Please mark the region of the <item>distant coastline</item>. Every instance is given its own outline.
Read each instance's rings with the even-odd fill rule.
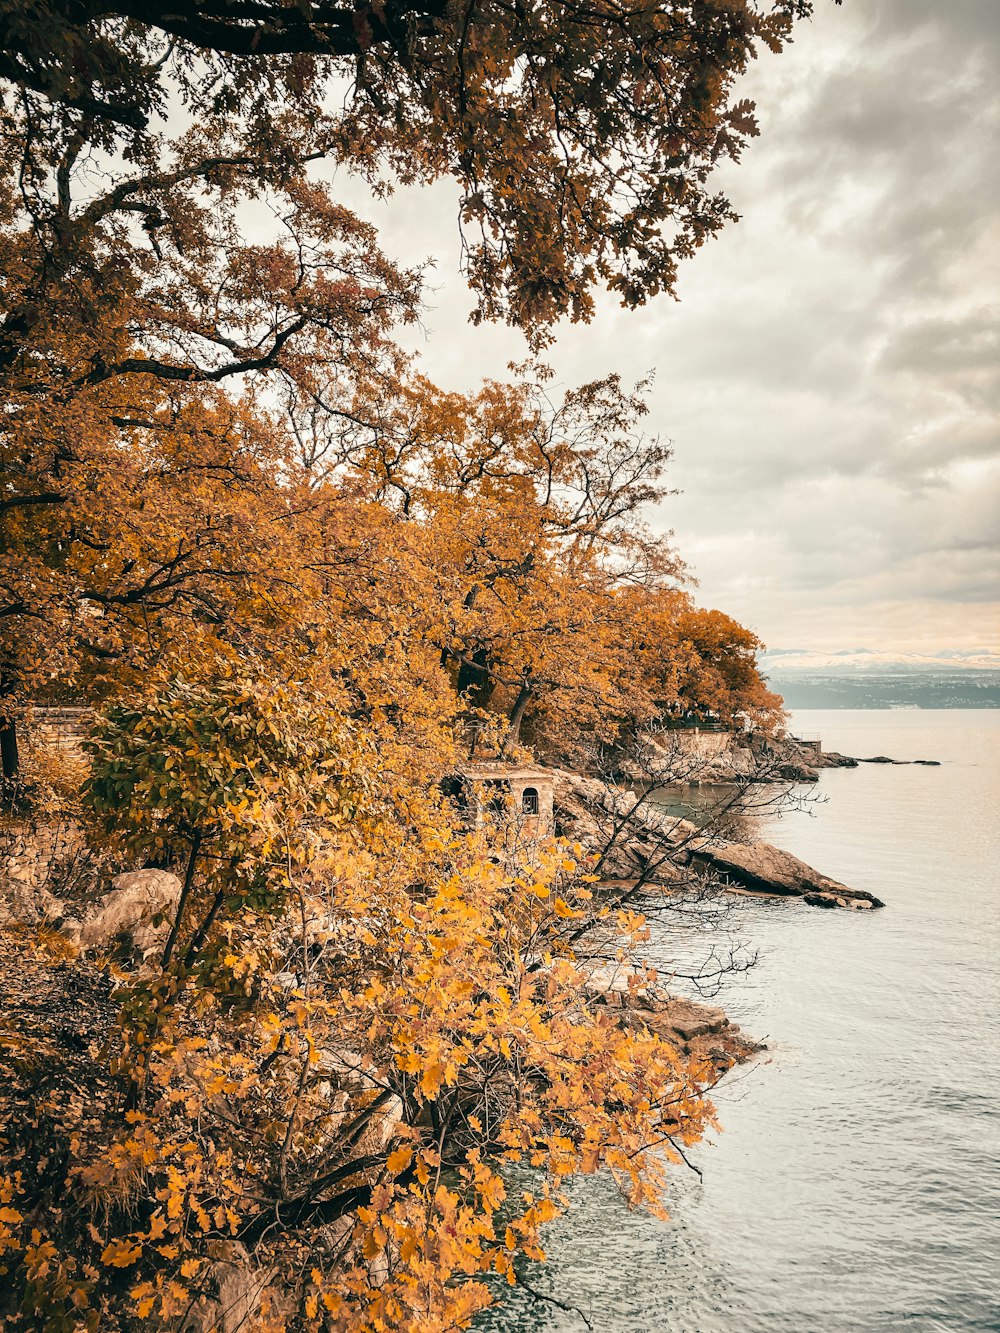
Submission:
[[[772,669],[768,674],[769,686],[783,696],[786,706],[791,709],[1000,709],[1000,671],[885,672],[869,673],[784,672]]]

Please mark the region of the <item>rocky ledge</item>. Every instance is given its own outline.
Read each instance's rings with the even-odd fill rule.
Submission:
[[[618,827],[618,845],[604,859],[603,871],[606,879],[635,880],[653,864],[659,866],[649,883],[664,887],[691,871],[716,878],[733,889],[802,899],[810,905],[865,911],[883,907],[885,903],[867,891],[852,889],[817,870],[791,854],[761,840],[742,844],[716,835],[706,836],[696,825],[637,798],[634,793],[608,787],[599,780],[561,771],[555,783],[556,829],[591,849],[603,847],[612,828]]]
[[[689,862],[716,872],[735,887],[750,891],[803,898],[810,906],[841,907],[857,910],[870,910],[885,906],[882,901],[866,891],[854,890],[823,874],[791,854],[763,841],[747,844],[726,843],[692,847],[688,854]]]
[[[744,1035],[738,1024],[732,1023],[722,1008],[676,996],[656,984],[650,984],[643,974],[625,964],[616,967],[598,966],[590,970],[586,985],[589,992],[615,1010],[616,1020],[625,1026],[644,1026],[657,1034],[684,1055],[714,1067],[719,1076],[735,1064],[744,1063],[765,1047]]]

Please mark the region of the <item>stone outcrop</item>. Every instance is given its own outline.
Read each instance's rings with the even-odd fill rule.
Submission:
[[[858,766],[858,760],[834,751],[825,751],[817,744],[797,741],[793,738],[787,742],[788,759],[777,769],[777,776],[785,780],[795,782],[818,782],[821,770],[835,768],[853,768]]]
[[[118,874],[112,881],[111,891],[93,904],[83,919],[65,917],[60,924],[61,931],[83,951],[108,948],[118,941],[124,940],[141,953],[147,954],[162,946],[169,928],[169,922],[177,906],[181,889],[180,879],[168,872],[152,868]]]
[[[704,834],[692,822],[672,816],[651,803],[640,803],[635,793],[606,786],[601,780],[563,772],[558,775],[555,786],[557,830],[591,850],[604,848],[617,829],[617,845],[601,866],[603,877],[610,880],[636,879],[651,862],[659,865],[653,882],[668,888],[672,880],[686,878],[691,871],[718,876],[724,884],[742,890],[802,898],[811,905],[843,907],[865,910],[885,905],[868,891],[854,890],[812,868],[795,856],[763,841],[744,843]]]
[[[809,761],[813,767],[818,769],[839,768],[854,768],[858,766],[859,761],[855,758],[836,752],[819,749],[810,751]]]
[[[588,991],[618,1011],[619,1021],[630,1026],[642,1025],[655,1032],[682,1054],[710,1063],[721,1073],[738,1063],[743,1063],[764,1047],[744,1035],[737,1024],[732,1023],[721,1008],[673,995],[658,985],[651,985],[634,969],[622,965],[615,967],[599,966],[590,970],[586,984]]]
[[[901,760],[881,755],[858,759],[856,763],[874,764],[900,766],[912,765],[929,766],[941,766],[940,761],[923,759],[909,760]]]
[[[0,925],[36,926],[45,923],[57,927],[70,942],[83,951],[107,948],[122,942],[146,955],[163,944],[180,895],[181,883],[175,875],[160,869],[141,869],[115,875],[109,890],[101,891],[109,872],[103,859],[87,850],[81,830],[68,823],[28,824],[8,828],[0,841]]]
[[[352,1148],[356,1157],[377,1153],[387,1147],[404,1115],[403,1103],[399,1096],[385,1090],[365,1067],[361,1054],[345,1049],[330,1048],[320,1051],[316,1072],[321,1080],[321,1091],[332,1112],[327,1132],[332,1143],[336,1141],[338,1129],[350,1118],[358,1131]],[[359,1094],[378,1094],[369,1106],[363,1124],[358,1126],[356,1116],[347,1114],[349,1107],[356,1102]]]
[[[856,768],[861,764],[876,764],[900,766],[907,765],[940,766],[940,761],[924,759],[908,760],[894,759],[884,755],[856,758],[832,751],[827,751],[811,744],[792,740],[792,756],[780,774],[792,780],[818,780],[818,770],[834,768]],[[796,776],[796,770],[802,770],[805,775],[800,778]]]
[[[718,873],[734,886],[748,890],[804,898],[810,905],[872,908],[881,907],[885,904],[866,891],[854,890],[824,875],[793,855],[765,842],[756,842],[749,844],[724,843],[692,847],[688,853],[689,861]]]
[[[181,1327],[182,1333],[246,1333],[257,1325],[262,1296],[274,1277],[274,1272],[257,1269],[244,1245],[234,1241],[212,1241],[207,1247],[211,1261],[206,1271],[199,1275],[197,1283],[200,1294],[185,1314]]]

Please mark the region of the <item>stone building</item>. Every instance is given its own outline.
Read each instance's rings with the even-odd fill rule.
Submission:
[[[467,812],[469,825],[480,827],[492,817],[513,815],[526,834],[535,837],[542,837],[552,834],[554,826],[553,799],[554,781],[552,771],[535,766],[511,764],[496,761],[467,764],[446,781],[445,790],[459,808]]]

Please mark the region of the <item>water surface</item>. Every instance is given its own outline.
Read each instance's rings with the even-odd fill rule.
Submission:
[[[941,768],[873,766],[823,772],[819,790],[825,803],[772,820],[761,834],[853,887],[869,889],[889,905],[877,914],[821,911],[798,902],[740,898],[734,933],[760,951],[759,965],[726,988],[721,1000],[746,1031],[768,1041],[769,1053],[715,1094],[725,1131],[693,1151],[705,1179],[677,1172],[668,1224],[627,1209],[605,1179],[583,1178],[572,1187],[576,1208],[548,1232],[549,1264],[524,1269],[535,1290],[583,1308],[597,1333],[862,1333],[896,1330],[1000,1330],[1000,882],[1000,711],[802,712],[794,720],[801,733],[820,733],[827,747],[851,754],[940,759]],[[583,1320],[518,1290],[476,1324],[490,1330],[584,1330]],[[649,952],[665,964],[673,947],[661,938]]]

